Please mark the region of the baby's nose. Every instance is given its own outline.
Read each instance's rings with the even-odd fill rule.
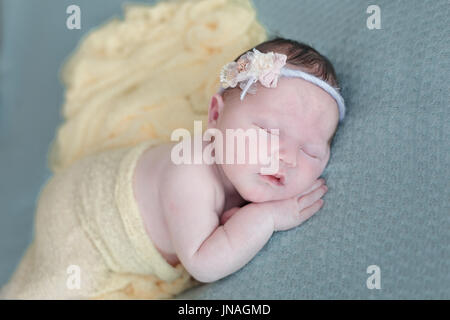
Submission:
[[[296,167],[296,156],[295,152],[289,151],[281,151],[280,149],[280,160],[285,164],[290,167]]]

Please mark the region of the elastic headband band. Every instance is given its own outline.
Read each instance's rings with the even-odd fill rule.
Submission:
[[[221,71],[221,84],[225,84],[226,87],[235,87],[238,83],[242,91],[240,98],[241,102],[247,93],[256,93],[249,90],[252,84],[259,80],[263,86],[273,88],[277,86],[278,75],[279,76],[300,78],[316,85],[330,94],[337,103],[339,111],[339,123],[344,119],[346,110],[344,100],[338,91],[320,78],[305,72],[288,68],[284,66],[286,61],[286,55],[272,52],[266,53],[262,53],[255,49],[243,55],[237,62],[231,62],[224,66]],[[217,92],[222,95],[226,88],[221,85]],[[267,78],[267,70],[272,71]],[[262,73],[263,77],[259,77]]]
[[[317,77],[307,73],[299,70],[295,70],[283,67],[281,70],[281,75],[287,77],[296,77],[301,78],[318,86],[324,90],[328,93],[334,98],[338,105],[339,111],[339,121],[342,121],[344,119],[346,110],[344,100],[341,95],[337,91],[337,90],[321,79]]]

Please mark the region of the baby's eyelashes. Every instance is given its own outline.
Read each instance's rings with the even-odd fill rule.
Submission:
[[[279,129],[269,129],[271,134],[278,136],[279,136]]]
[[[299,148],[300,150],[301,151],[311,158],[316,159],[317,159],[318,161],[319,157],[308,151],[304,151],[306,150],[302,147]]]
[[[270,134],[279,136],[279,129],[270,129],[254,123],[255,126]]]

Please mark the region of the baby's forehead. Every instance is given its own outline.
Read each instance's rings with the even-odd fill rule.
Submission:
[[[279,81],[277,87],[273,88],[268,88],[261,86],[258,87],[256,93],[249,103],[252,109],[256,109],[257,113],[273,117],[281,117],[285,116],[292,117],[297,117],[304,116],[311,109],[316,107],[315,104],[320,101],[315,97],[311,97],[315,92],[308,92],[299,88],[303,83],[294,83],[291,81]]]
[[[271,88],[259,87],[257,92],[250,104],[250,111],[255,119],[258,119],[268,124],[283,126],[284,125],[294,126],[315,131],[322,131],[326,137],[328,131],[333,132],[339,116],[336,102],[330,95],[320,88],[308,82],[298,79],[286,79],[280,78],[280,82],[276,88]],[[298,81],[288,81],[290,80],[300,80]]]

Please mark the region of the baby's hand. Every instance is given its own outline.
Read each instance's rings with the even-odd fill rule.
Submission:
[[[299,195],[288,199],[252,204],[254,205],[258,205],[262,208],[273,211],[273,216],[275,231],[281,231],[290,229],[296,227],[309,218],[315,213],[320,210],[323,205],[323,200],[319,199],[326,193],[328,189],[325,184],[325,180],[322,178],[317,180],[310,189]],[[220,224],[223,225],[241,208],[235,207],[224,212],[220,218]]]
[[[316,181],[310,189],[303,193],[289,199],[274,201],[277,202],[275,207],[277,208],[273,213],[274,227],[275,231],[284,231],[296,227],[308,219],[315,213],[320,210],[323,205],[323,200],[320,198],[326,193],[328,189],[323,178]]]

